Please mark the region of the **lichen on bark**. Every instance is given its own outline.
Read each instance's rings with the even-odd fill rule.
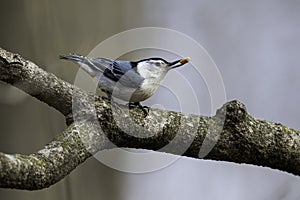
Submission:
[[[193,115],[188,115],[181,113],[151,108],[146,118],[142,110],[136,109],[129,110],[124,106],[109,103],[97,96],[88,93],[58,78],[54,75],[43,70],[33,63],[24,59],[20,56],[0,48],[0,80],[16,87],[54,108],[65,116],[68,127],[64,132],[60,133],[47,145],[37,152],[27,155],[0,153],[0,187],[33,190],[41,189],[52,185],[62,179],[88,158],[99,151],[119,147],[140,148],[164,152],[196,158],[219,160],[265,166],[289,172],[300,176],[300,132],[277,123],[256,119],[247,112],[245,105],[237,101],[233,101],[226,103],[217,111],[215,116],[210,117]],[[76,103],[76,112],[72,107]]]

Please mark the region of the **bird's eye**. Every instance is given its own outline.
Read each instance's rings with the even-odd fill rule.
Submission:
[[[163,66],[164,63],[161,61],[156,61],[155,64],[157,66]]]

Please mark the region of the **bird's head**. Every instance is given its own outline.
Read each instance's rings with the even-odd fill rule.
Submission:
[[[169,70],[179,67],[189,62],[190,58],[186,58],[174,61],[175,62],[169,62],[161,58],[147,58],[149,59],[144,59],[137,62],[136,63],[137,71],[140,75],[142,77],[145,79],[151,79],[154,81],[152,82],[157,82],[161,81]]]
[[[179,67],[189,62],[190,60],[190,58],[188,57],[186,58],[177,60],[173,62],[169,62],[162,58],[150,58],[141,60],[136,63],[141,66],[147,66],[147,68],[152,68],[153,66],[153,69],[157,68],[168,71],[169,70]]]

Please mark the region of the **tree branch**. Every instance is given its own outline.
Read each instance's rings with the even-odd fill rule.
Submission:
[[[72,98],[73,92],[80,93],[78,94],[85,97],[86,93],[70,84],[58,78],[54,75],[50,73],[45,71],[32,62],[27,60],[23,59],[20,55],[12,53],[0,48],[0,80],[7,83],[12,85],[22,90],[28,94],[53,107],[64,115],[68,115],[72,109]]]
[[[86,126],[83,124],[69,126],[64,132],[59,135],[50,143],[41,150],[28,156],[19,154],[11,155],[0,153],[0,187],[6,187],[22,189],[33,190],[40,189],[48,187],[62,179],[81,163],[85,161],[90,155],[88,151],[84,147],[78,135],[78,126]],[[82,129],[82,132],[89,131],[92,133],[88,125]]]
[[[124,106],[113,106],[96,96],[87,93],[59,79],[55,76],[41,69],[33,63],[25,60],[18,55],[0,49],[0,80],[15,86],[29,94],[53,107],[67,117],[69,126],[64,132],[59,134],[54,140],[39,151],[30,155],[12,155],[0,153],[0,187],[34,190],[49,187],[63,178],[72,171],[75,167],[84,162],[87,158],[101,150],[119,147],[140,148],[159,151],[196,158],[210,159],[252,164],[266,166],[300,175],[300,132],[279,124],[256,119],[248,114],[244,105],[237,101],[231,101],[222,106],[213,117],[208,117],[192,115],[187,115],[180,113],[155,109],[150,109],[149,116],[145,117],[140,109],[127,110]]]

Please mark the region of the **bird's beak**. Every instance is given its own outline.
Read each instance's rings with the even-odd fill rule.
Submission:
[[[189,62],[190,60],[190,58],[188,57],[183,59],[182,59],[169,63],[170,70],[171,69],[173,69],[181,66]]]

